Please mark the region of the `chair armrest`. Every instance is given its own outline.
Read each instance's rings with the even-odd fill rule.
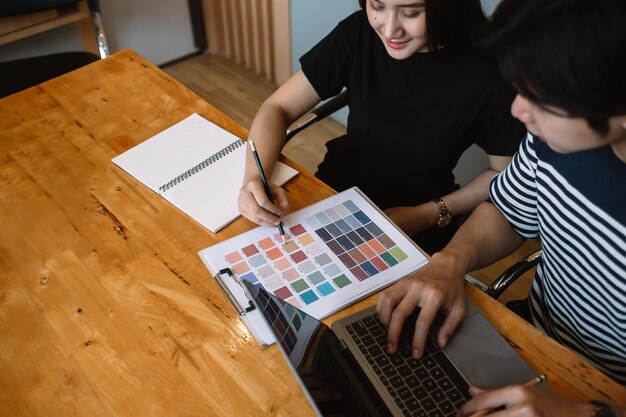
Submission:
[[[542,250],[538,250],[523,258],[507,269],[490,285],[488,287],[485,292],[493,298],[498,299],[507,288],[526,272],[538,264],[542,255]]]
[[[297,120],[287,129],[286,136],[286,141],[289,141],[292,137],[313,124],[323,119],[338,110],[347,105],[347,91],[343,91],[343,92],[334,97],[318,107],[317,107]]]

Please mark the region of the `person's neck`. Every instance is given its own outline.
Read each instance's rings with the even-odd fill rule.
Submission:
[[[619,159],[624,163],[626,163],[626,138],[614,143],[611,145],[613,152],[616,156]]]

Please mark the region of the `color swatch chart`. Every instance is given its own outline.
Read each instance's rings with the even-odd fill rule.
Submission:
[[[261,227],[201,251],[201,257],[205,258],[218,270],[225,267],[230,268],[238,278],[260,286],[292,305],[319,319],[324,317],[354,301],[395,280],[427,262],[425,256],[355,189],[351,189],[291,214],[284,219],[285,228],[288,238],[285,244],[275,228]]]

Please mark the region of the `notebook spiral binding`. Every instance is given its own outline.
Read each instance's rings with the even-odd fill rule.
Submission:
[[[245,144],[245,142],[241,139],[239,139],[225,147],[208,158],[159,187],[159,192],[164,192],[185,180],[200,171],[206,168],[217,161]]]

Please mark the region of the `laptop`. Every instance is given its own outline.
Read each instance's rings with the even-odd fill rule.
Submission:
[[[468,388],[470,384],[486,388],[494,388],[512,384],[522,384],[537,376],[480,312],[468,298],[468,313],[445,349],[439,348],[435,336],[441,323],[441,316],[432,327],[423,356],[418,360],[412,359],[410,346],[418,310],[406,320],[396,354],[390,356],[385,352],[387,332],[377,317],[374,306],[354,313],[333,323],[332,328],[249,282],[243,281],[249,296],[268,322],[286,359],[318,416],[399,416],[442,417],[455,415],[458,408],[469,399]]]

